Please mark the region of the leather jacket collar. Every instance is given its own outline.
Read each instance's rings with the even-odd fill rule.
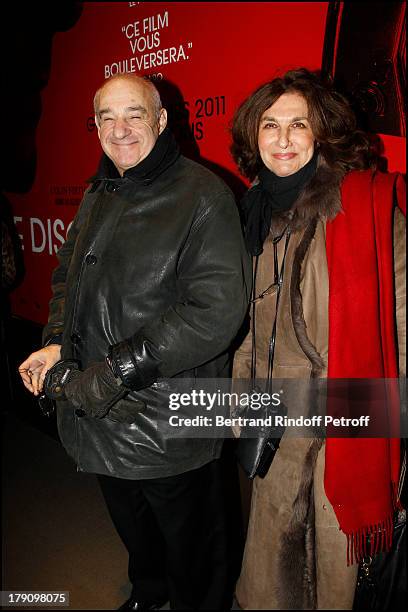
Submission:
[[[123,178],[127,178],[135,182],[142,182],[149,185],[152,182],[178,159],[180,152],[179,147],[170,131],[167,127],[159,136],[154,147],[147,157],[135,166],[125,171],[123,177],[120,176],[115,166],[105,153],[102,155],[97,172],[88,182],[98,182],[102,180],[120,180]]]

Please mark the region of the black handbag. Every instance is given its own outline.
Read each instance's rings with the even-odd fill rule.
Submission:
[[[237,444],[236,453],[238,461],[248,478],[252,479],[256,476],[264,478],[269,470],[280,443],[281,438],[285,430],[284,426],[261,429],[261,434],[256,437],[248,437],[242,436],[242,432]],[[271,394],[271,380],[274,357],[276,337],[276,330],[280,292],[283,281],[284,267],[290,235],[290,231],[286,228],[283,233],[273,240],[275,269],[274,270],[274,284],[277,288],[276,311],[272,332],[269,343],[267,389]],[[256,375],[256,338],[255,315],[255,304],[257,300],[262,299],[265,294],[273,285],[266,290],[259,296],[255,297],[256,276],[258,264],[258,255],[255,261],[252,290],[252,343],[251,380],[254,391],[259,392],[255,385]],[[278,268],[277,244],[285,234],[286,239],[280,272]],[[287,409],[282,403],[274,414],[287,415]],[[271,408],[268,413],[271,414]]]
[[[354,601],[353,610],[371,610],[375,611],[400,610],[407,610],[407,551],[406,528],[406,510],[401,510],[395,517],[391,549],[387,552],[382,552],[372,557],[366,557],[360,564]],[[400,497],[405,479],[406,463],[406,454],[404,457],[401,472],[399,492]]]
[[[280,443],[281,435],[277,434],[283,434],[284,427],[280,432],[277,429],[275,438],[270,432],[265,432],[265,436],[256,437],[241,437],[238,442],[236,452],[238,461],[248,478],[252,479],[256,476],[263,478],[266,476]]]

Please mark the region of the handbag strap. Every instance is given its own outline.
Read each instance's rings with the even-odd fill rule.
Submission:
[[[284,234],[282,234],[273,240],[274,258],[274,276],[275,284],[277,284],[277,291],[275,315],[273,326],[268,346],[268,370],[267,375],[268,387],[269,389],[269,384],[272,378],[272,373],[274,361],[276,340],[277,326],[281,290],[283,283],[286,256],[290,237],[290,231],[287,229],[283,256],[281,265],[279,271],[277,246]]]
[[[274,265],[274,282],[268,288],[277,285],[276,307],[276,311],[272,331],[268,345],[268,364],[267,383],[269,388],[272,376],[276,339],[278,311],[281,289],[283,283],[285,263],[291,232],[287,226],[282,233],[273,239]],[[256,279],[258,270],[259,256],[256,256],[253,271],[253,279],[251,305],[252,305],[251,319],[252,339],[251,366],[251,380],[252,388],[255,384],[256,378],[256,363],[257,359],[256,350],[256,301],[263,298],[267,290],[256,296]],[[279,267],[277,247],[284,236],[286,237],[283,256],[280,268]]]
[[[252,289],[251,305],[252,307],[251,317],[252,339],[251,364],[251,383],[252,387],[254,386],[256,377],[256,326],[255,317],[256,313],[255,309],[256,297],[256,280],[259,258],[258,254],[255,259],[255,262],[253,270]]]

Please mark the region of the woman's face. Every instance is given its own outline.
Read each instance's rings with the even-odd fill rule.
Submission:
[[[263,114],[260,121],[258,136],[259,153],[266,167],[280,177],[288,176],[297,172],[312,158],[315,146],[315,140],[308,117],[308,108],[306,100],[301,94],[294,92],[282,94]]]

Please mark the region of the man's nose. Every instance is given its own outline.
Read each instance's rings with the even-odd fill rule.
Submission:
[[[130,129],[125,119],[124,119],[119,118],[115,120],[113,130],[113,134],[115,138],[117,138],[121,139],[125,137],[130,133]]]

